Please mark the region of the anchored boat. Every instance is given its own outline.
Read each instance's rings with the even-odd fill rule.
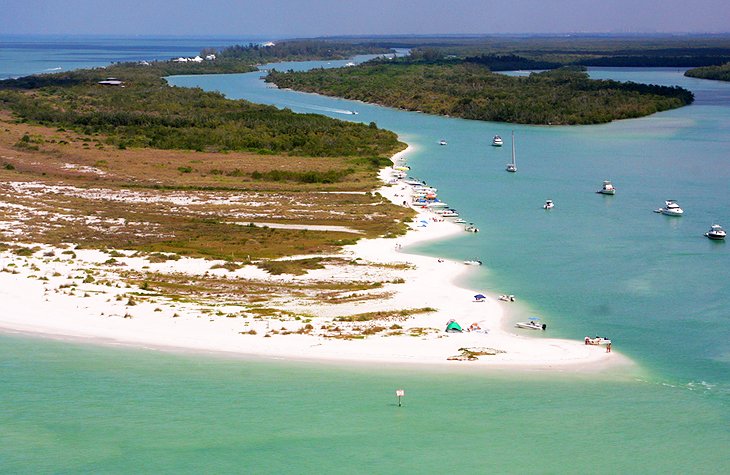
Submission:
[[[724,240],[726,236],[726,231],[718,224],[713,224],[710,230],[704,235],[712,240]]]
[[[596,192],[602,194],[607,195],[615,195],[616,191],[615,187],[612,185],[611,181],[607,180],[603,182],[603,185],[601,189]]]
[[[655,210],[656,213],[660,213],[669,216],[682,216],[683,212],[682,208],[677,204],[675,200],[665,200],[665,207]]]
[[[512,150],[511,163],[507,164],[506,169],[506,171],[511,172],[515,172],[517,171],[516,162],[515,147],[514,132],[512,132]]]

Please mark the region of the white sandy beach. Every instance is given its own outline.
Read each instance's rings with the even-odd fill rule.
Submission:
[[[598,371],[632,363],[617,352],[607,353],[604,346],[589,346],[580,341],[530,337],[530,331],[506,327],[503,309],[510,304],[489,295],[485,301],[475,302],[473,296],[481,291],[457,287],[454,281],[474,268],[461,263],[406,253],[409,245],[464,233],[463,225],[437,219],[425,210],[414,222],[412,230],[400,238],[363,240],[345,248],[341,255],[361,265],[329,265],[300,276],[272,276],[256,266],[245,266],[237,270],[211,269],[214,262],[187,258],[154,264],[129,252],[119,251],[110,265],[110,254],[104,251],[59,249],[42,246],[30,256],[20,256],[9,251],[0,252],[0,328],[7,332],[24,332],[108,344],[121,343],[135,346],[221,352],[279,358],[401,364],[442,365],[485,368],[517,368],[535,370]],[[343,299],[335,303],[308,301],[293,297],[278,296],[270,305],[286,312],[280,316],[257,317],[233,301],[175,301],[142,288],[130,287],[117,276],[121,265],[126,271],[153,271],[165,275],[215,275],[245,287],[248,281],[303,282],[308,280],[381,282],[370,299]],[[389,333],[380,333],[352,339],[334,338],[319,329],[336,326],[342,330],[374,323],[333,322],[336,316],[427,307],[436,310],[378,324],[399,329]],[[484,349],[497,354],[480,356],[474,361],[452,361],[447,358],[460,354],[460,348]],[[398,205],[404,201],[405,186],[399,183],[378,190],[383,195]],[[477,322],[482,332],[445,333],[445,325],[452,318],[465,328]],[[391,169],[383,171],[382,178],[388,179]],[[306,324],[311,325],[309,332],[301,333]]]

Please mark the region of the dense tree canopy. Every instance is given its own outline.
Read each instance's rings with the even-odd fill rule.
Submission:
[[[494,73],[484,66],[463,61],[423,61],[420,57],[418,61],[383,61],[368,63],[355,68],[313,70],[308,72],[271,72],[268,79],[281,87],[313,92],[376,103],[388,106],[471,119],[536,124],[588,124],[608,122],[612,120],[643,116],[688,104],[693,101],[693,93],[678,87],[669,87],[589,79],[585,72],[571,68],[532,74],[528,77],[514,77]]]
[[[730,62],[719,66],[702,67],[689,70],[685,72],[686,76],[704,79],[708,79],[726,81],[730,81]]]
[[[321,59],[325,60],[334,59],[343,59],[362,54],[377,54],[390,53],[392,49],[368,43],[341,42],[318,40],[289,40],[282,42],[266,45],[253,44],[243,45],[237,45],[225,48],[217,52],[217,58],[242,60],[250,64],[269,62],[273,60],[284,60],[297,61]]]
[[[0,82],[0,107],[10,109],[25,120],[56,127],[70,128],[86,134],[105,134],[108,143],[123,146],[219,151],[233,150],[258,152],[263,154],[282,153],[305,156],[385,156],[398,147],[396,135],[373,126],[340,121],[314,114],[299,114],[269,106],[256,105],[242,100],[228,100],[220,94],[189,88],[170,87],[159,75],[195,66],[162,63],[149,65],[119,64],[104,68],[30,77]],[[97,83],[110,75],[122,81],[124,87],[102,85]]]

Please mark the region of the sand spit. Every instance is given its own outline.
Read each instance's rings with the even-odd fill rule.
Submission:
[[[72,243],[62,249],[39,245],[0,251],[0,329],[72,338],[101,343],[117,342],[139,346],[222,352],[269,357],[354,362],[459,366],[463,367],[569,371],[595,371],[630,364],[630,360],[615,352],[607,353],[604,346],[584,346],[584,342],[530,337],[527,332],[503,327],[503,306],[510,304],[489,296],[476,303],[474,290],[457,287],[453,282],[474,268],[463,263],[410,254],[405,251],[412,244],[464,234],[464,227],[440,216],[432,207],[412,203],[415,185],[405,183],[398,169],[403,169],[402,157],[409,149],[393,157],[396,167],[383,170],[381,176],[387,184],[378,191],[393,202],[414,207],[419,212],[407,234],[397,239],[365,239],[333,256],[324,256],[324,268],[311,270],[304,275],[272,275],[255,265],[226,266],[226,262],[187,258],[155,260],[126,250],[106,251],[76,249]],[[78,193],[71,187],[57,189],[17,183],[17,191],[32,197],[34,192]],[[445,325],[452,318],[466,328],[475,322],[481,330],[459,333],[445,333]],[[105,199],[154,200],[154,196],[124,191],[116,195],[102,193]],[[213,196],[180,196],[167,197],[179,205],[218,199]],[[22,222],[4,223],[6,229],[22,235]]]

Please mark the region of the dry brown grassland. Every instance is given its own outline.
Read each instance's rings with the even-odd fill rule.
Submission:
[[[145,149],[120,149],[109,147],[102,136],[85,136],[74,132],[18,122],[7,110],[0,114],[0,248],[42,244],[69,249],[77,247],[106,250],[112,257],[103,270],[132,285],[139,285],[168,298],[199,300],[229,299],[265,307],[284,295],[320,302],[380,298],[382,282],[368,281],[335,282],[314,280],[298,282],[267,280],[240,282],[234,279],[209,275],[197,277],[129,271],[113,262],[116,250],[137,251],[153,260],[158,256],[185,256],[228,261],[217,265],[232,272],[244,264],[256,263],[273,274],[302,274],[325,266],[362,265],[325,257],[362,237],[397,236],[404,232],[412,211],[393,205],[372,190],[379,184],[372,171],[357,170],[336,184],[312,184],[256,181],[249,176],[252,171],[324,171],[351,167],[350,158],[271,156],[243,153],[214,153]],[[338,226],[337,231],[277,228],[248,224],[257,222],[290,225]],[[276,261],[282,257],[300,255],[324,257]]]

